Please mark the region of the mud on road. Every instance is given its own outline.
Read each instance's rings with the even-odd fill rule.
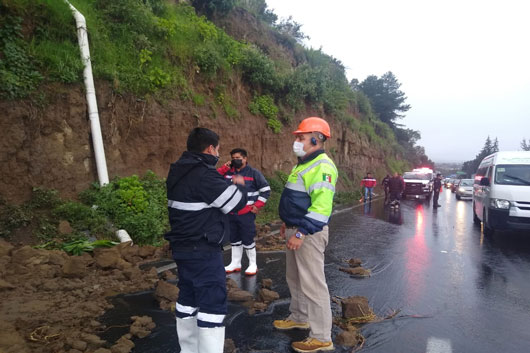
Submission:
[[[93,254],[86,253],[81,256],[70,256],[63,251],[35,249],[29,246],[16,247],[0,239],[0,353],[47,352],[67,352],[72,353],[83,352],[112,352],[101,347],[110,347],[109,343],[100,339],[98,335],[107,329],[96,319],[112,306],[106,298],[121,293],[127,293],[151,289],[160,281],[156,268],[147,266],[145,270],[140,269],[140,265],[168,256],[167,247],[159,248],[150,246],[140,247],[126,243],[107,249],[96,249]],[[130,352],[133,336],[141,337],[149,333],[153,325],[149,318],[133,318],[131,322],[130,334],[112,346],[113,353]]]
[[[172,311],[178,296],[178,287],[168,282],[177,279],[171,271],[160,272],[151,264],[172,258],[168,246],[160,247],[147,246],[141,247],[127,243],[120,244],[112,248],[100,248],[80,256],[70,256],[63,251],[36,249],[29,246],[15,246],[0,239],[0,353],[51,352],[129,353],[134,346],[134,337],[142,338],[149,334],[154,325],[149,317],[131,317],[129,333],[115,342],[106,342],[99,337],[110,328],[99,322],[98,318],[113,307],[108,298],[116,295],[151,290],[163,310]],[[258,251],[284,248],[284,240],[277,235],[264,236],[271,228],[261,226],[257,242]],[[265,310],[269,301],[265,284],[257,300],[249,300],[247,305],[252,312]],[[229,295],[243,293],[237,287],[228,283]]]

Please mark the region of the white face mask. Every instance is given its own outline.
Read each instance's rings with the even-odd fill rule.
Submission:
[[[306,153],[303,148],[304,148],[304,144],[301,142],[295,141],[293,144],[293,151],[297,157],[303,157],[307,154]]]

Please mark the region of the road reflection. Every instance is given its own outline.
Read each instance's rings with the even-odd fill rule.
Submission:
[[[406,251],[405,255],[406,259],[406,272],[405,276],[408,284],[407,289],[408,287],[407,299],[410,304],[414,303],[422,294],[425,289],[425,278],[426,268],[429,262],[429,251],[426,245],[425,241],[424,204],[417,204],[415,211],[415,232],[414,236],[406,241]]]
[[[468,209],[469,208],[465,201],[457,201],[456,209],[455,222],[455,244],[456,250],[459,254],[463,254],[465,250],[465,245],[466,235],[468,231],[469,222]]]

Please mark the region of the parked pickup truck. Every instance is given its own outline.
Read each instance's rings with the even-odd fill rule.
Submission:
[[[404,172],[403,177],[405,184],[405,188],[403,194],[403,198],[411,197],[418,198],[423,198],[430,199],[432,195],[433,189],[433,179],[434,173],[432,169],[425,168],[415,169],[410,172]]]

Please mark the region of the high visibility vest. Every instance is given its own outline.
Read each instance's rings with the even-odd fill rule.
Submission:
[[[316,232],[321,231],[324,226],[328,224],[332,211],[333,201],[338,174],[337,168],[331,159],[322,150],[315,153],[316,156],[304,161],[293,168],[289,176],[281,197],[279,211],[281,219],[285,222],[287,226],[296,226],[298,230],[305,234],[312,234]]]

